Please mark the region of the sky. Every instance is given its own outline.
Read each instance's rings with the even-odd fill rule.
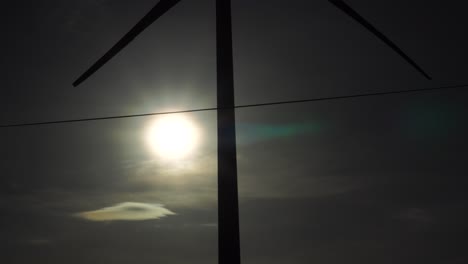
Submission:
[[[307,263],[467,263],[468,230],[467,159],[468,155],[466,89],[447,90],[242,109],[236,110],[241,244],[242,261],[246,264]],[[148,130],[159,120],[159,116],[15,128],[0,128],[0,233],[0,261],[7,263],[194,263],[217,263],[216,111],[178,115],[193,122],[200,134],[195,149],[182,159],[168,160],[155,153],[148,141]],[[102,0],[36,1],[25,0],[4,2],[2,19],[0,125],[9,124],[216,107],[215,8],[213,0],[183,0],[160,19],[102,69],[79,87],[73,87],[72,82],[134,25],[157,1]],[[428,81],[380,41],[327,1],[232,0],[235,94],[236,105],[468,84],[468,49],[466,4],[461,1],[387,1],[347,0],[349,4],[409,54],[434,80]]]

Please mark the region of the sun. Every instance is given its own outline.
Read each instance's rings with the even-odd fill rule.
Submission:
[[[150,127],[147,134],[147,140],[149,143],[151,150],[155,152],[159,157],[167,159],[178,159],[186,157],[193,152],[199,141],[199,135],[198,130],[193,122],[185,116],[181,115],[169,115],[158,118]]]

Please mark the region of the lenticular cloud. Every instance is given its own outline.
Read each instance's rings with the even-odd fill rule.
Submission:
[[[79,217],[87,220],[94,221],[115,221],[119,220],[124,221],[139,221],[153,219],[159,219],[166,216],[171,215],[175,215],[175,213],[165,208],[160,204],[153,204],[130,202],[124,202],[108,207],[92,211],[81,212],[76,215]]]

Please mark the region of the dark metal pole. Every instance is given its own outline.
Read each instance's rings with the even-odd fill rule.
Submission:
[[[217,113],[218,135],[218,252],[219,264],[240,264],[239,210],[238,205],[237,170],[236,153],[235,118],[234,99],[233,61],[232,44],[231,9],[231,0],[216,0],[217,66],[217,105],[219,109]]]

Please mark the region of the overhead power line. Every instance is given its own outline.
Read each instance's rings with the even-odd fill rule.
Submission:
[[[357,94],[340,96],[326,97],[303,99],[298,100],[280,101],[264,103],[248,104],[235,106],[236,109],[258,107],[288,104],[305,103],[310,102],[327,101],[343,99],[359,98],[362,97],[379,96],[397,94],[412,93],[454,89],[468,88],[468,84],[463,85],[436,87],[430,88],[414,89],[393,91]],[[209,108],[202,108],[185,110],[175,111],[158,112],[138,114],[97,117],[77,119],[73,119],[50,121],[23,123],[0,125],[0,128],[9,128],[16,127],[35,126],[57,124],[83,122],[130,118],[172,114],[187,113],[210,111],[214,111],[223,108],[214,107]]]

